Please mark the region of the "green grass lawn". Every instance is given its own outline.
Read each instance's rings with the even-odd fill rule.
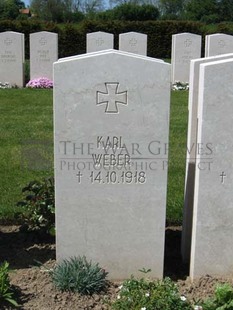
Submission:
[[[0,221],[13,220],[19,208],[15,205],[21,198],[21,190],[28,182],[45,177],[51,176],[53,173],[52,163],[53,159],[53,127],[52,104],[52,90],[11,89],[7,90],[0,90],[0,197]],[[187,108],[188,92],[182,91],[172,93],[170,139],[168,198],[167,220],[181,222],[183,203],[183,199],[185,168],[186,144],[187,116]],[[48,167],[44,166],[43,160],[39,164],[39,170],[36,163],[41,158],[52,164]],[[41,149],[45,151],[40,155]],[[40,151],[38,154],[38,144]]]
[[[184,197],[184,182],[185,176],[186,154],[186,149],[188,118],[188,91],[172,91],[171,98],[170,130],[169,145],[169,159],[168,182],[167,209],[167,219],[171,222],[181,222],[183,209]]]
[[[20,209],[15,204],[20,200],[22,188],[29,182],[35,179],[49,176],[53,173],[53,169],[41,171],[31,169],[27,169],[27,165],[31,165],[36,154],[37,143],[50,143],[49,149],[51,150],[51,159],[53,156],[52,152],[53,134],[52,103],[52,90],[12,89],[4,89],[0,91],[0,218],[4,220],[6,218],[14,218],[15,212]]]

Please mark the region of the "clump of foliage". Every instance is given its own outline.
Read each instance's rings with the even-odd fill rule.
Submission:
[[[97,19],[108,20],[112,20],[131,21],[142,21],[153,20],[157,20],[159,16],[159,12],[158,8],[151,4],[144,4],[140,5],[129,2],[130,3],[123,3],[113,8],[106,11],[97,13],[96,16]]]
[[[143,278],[137,279],[131,276],[131,278],[123,282],[123,286],[120,286],[120,291],[116,301],[114,301],[112,305],[112,309],[119,310],[191,310],[192,308],[191,304],[187,300],[184,296],[180,296],[177,288],[174,282],[170,278],[166,278],[163,280],[157,280],[153,281]]]
[[[54,178],[50,177],[41,181],[33,181],[28,184],[22,191],[26,195],[23,201],[19,201],[17,205],[23,207],[23,218],[26,223],[23,227],[27,230],[32,231],[39,231],[47,233],[54,235],[55,219],[55,208],[54,185]]]
[[[233,308],[233,287],[229,284],[224,284],[222,285],[218,285],[216,288],[215,292],[215,296],[211,299],[209,299],[203,303],[202,308],[203,306],[203,310],[232,310]]]
[[[4,263],[0,265],[0,305],[3,304],[10,304],[16,307],[18,306],[18,305],[14,298],[13,293],[13,292],[10,286],[9,273],[9,264],[8,262],[4,262]]]
[[[97,293],[105,289],[108,283],[106,277],[108,273],[97,264],[95,264],[90,261],[88,262],[85,256],[81,257],[75,257],[68,260],[64,260],[55,267],[52,272],[52,279],[54,284],[59,290],[64,291],[72,291],[84,294],[92,295],[93,293]]]

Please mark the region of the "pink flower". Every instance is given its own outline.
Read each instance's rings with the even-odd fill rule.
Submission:
[[[30,80],[26,85],[27,88],[38,88],[49,89],[53,88],[53,81],[48,79],[49,78],[42,77],[41,78]]]

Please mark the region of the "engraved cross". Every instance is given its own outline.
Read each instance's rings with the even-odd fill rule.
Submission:
[[[222,48],[226,47],[224,46],[226,45],[224,40],[220,40],[218,43],[218,45]]]
[[[98,38],[96,41],[96,45],[99,46],[101,46],[104,42],[105,41],[101,38]]]
[[[47,40],[43,37],[42,37],[39,42],[41,45],[45,45],[47,42]]]
[[[186,39],[186,41],[184,41],[185,48],[186,47],[187,47],[191,46],[192,42],[190,39]]]
[[[8,46],[12,44],[12,40],[10,38],[6,38],[4,41],[5,45],[7,45]]]
[[[134,38],[133,38],[129,40],[129,44],[133,47],[135,47],[137,43],[137,40]]]
[[[221,175],[220,173],[221,180],[221,183],[224,184],[224,178],[227,176],[223,171]]]
[[[127,105],[127,91],[122,92],[118,92],[118,89],[119,83],[105,83],[106,91],[107,92],[103,92],[97,91],[96,96],[97,96],[96,100],[96,104],[98,105],[102,104],[106,104],[105,114],[106,113],[119,113],[117,104],[120,104]]]

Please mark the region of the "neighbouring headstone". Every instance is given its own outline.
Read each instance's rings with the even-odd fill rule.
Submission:
[[[34,79],[42,77],[45,77],[53,81],[53,63],[58,60],[58,34],[46,31],[36,32],[37,33],[30,34],[30,79]]]
[[[170,65],[150,58],[116,51],[104,51],[57,62],[54,66],[55,147],[55,167],[56,223],[57,257],[58,261],[72,256],[83,255],[97,262],[109,272],[109,279],[123,279],[135,274],[143,267],[152,269],[151,275],[162,278],[163,272],[164,242],[167,181],[167,149],[169,125],[170,79]],[[85,80],[82,74],[85,70]]]
[[[205,57],[206,57],[225,54],[229,53],[233,53],[233,36],[231,35],[230,35],[219,33],[216,34],[208,35],[205,38]]]
[[[16,86],[20,87],[24,87],[24,62],[25,58],[24,53],[24,34],[16,32],[8,31],[0,33],[0,83],[8,83],[12,86],[16,85]]]
[[[147,35],[135,32],[127,32],[129,33],[124,33],[119,35],[119,50],[133,53],[143,55],[147,55]]]
[[[172,83],[178,82],[176,81],[187,83],[189,82],[190,62],[193,59],[200,58],[201,54],[201,36],[196,34],[188,33],[181,33],[179,34],[172,35],[172,57],[171,61],[172,67]]]
[[[189,101],[188,106],[189,114],[188,123],[187,146],[186,166],[185,189],[185,199],[183,216],[182,235],[182,257],[183,261],[188,263],[190,259],[191,243],[192,230],[193,208],[194,190],[196,157],[199,155],[200,151],[203,151],[203,147],[197,144],[198,105],[199,87],[199,73],[201,64],[230,58],[233,58],[233,54],[227,54],[223,55],[191,60],[190,68],[189,91]],[[211,145],[205,145],[206,161],[197,169],[203,169],[207,171],[211,169],[212,159],[212,154]]]
[[[226,276],[232,273],[233,249],[232,245],[233,227],[232,217],[233,211],[233,156],[233,146],[232,123],[233,107],[232,103],[233,93],[233,58],[230,59],[217,61],[200,65],[200,72],[198,114],[197,143],[202,146],[207,144],[207,140],[211,145],[213,160],[210,170],[204,170],[198,169],[199,165],[205,162],[206,155],[204,151],[200,153],[196,160],[196,168],[194,198],[193,227],[190,269],[190,276],[192,280],[206,274]]]
[[[86,36],[86,52],[88,53],[93,52],[110,49],[113,49],[114,41],[114,36],[113,34],[100,31],[98,32],[88,33]]]

